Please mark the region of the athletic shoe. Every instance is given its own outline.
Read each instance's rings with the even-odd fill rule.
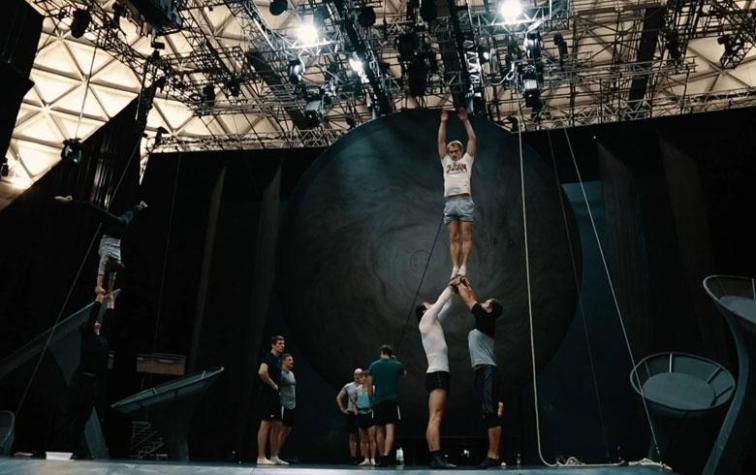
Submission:
[[[482,461],[477,467],[479,469],[500,468],[500,461],[497,459],[488,458],[488,457]]]
[[[433,454],[429,464],[429,468],[434,469],[447,469],[456,468],[456,465],[449,463],[439,454]]]
[[[267,458],[258,458],[257,461],[257,465],[274,465],[277,464],[273,461]]]
[[[358,466],[369,466],[371,465],[371,461],[369,459],[365,458],[362,462],[358,463]]]
[[[281,459],[277,456],[273,457],[271,459],[272,463],[273,462],[277,465],[289,465],[289,463]]]
[[[376,466],[376,460],[374,459],[370,459],[370,464],[368,465],[375,466]]]

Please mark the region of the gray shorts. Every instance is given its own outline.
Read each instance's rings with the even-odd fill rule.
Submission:
[[[109,259],[112,259],[120,262],[121,260],[120,246],[121,240],[107,235],[103,235],[100,241],[99,248],[99,254],[100,258],[98,268],[98,274],[105,274],[106,266]]]
[[[444,210],[444,225],[454,221],[474,222],[475,204],[470,195],[460,195],[458,196],[453,196],[446,199]]]

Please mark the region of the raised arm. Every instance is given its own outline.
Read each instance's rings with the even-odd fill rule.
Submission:
[[[457,288],[460,296],[467,307],[471,310],[473,306],[477,303],[477,297],[474,292],[468,281],[464,279]]]
[[[475,157],[477,150],[477,139],[473,128],[469,119],[468,114],[465,108],[461,107],[458,110],[458,115],[464,126],[468,137],[468,140],[466,150],[469,155]]]
[[[423,315],[420,321],[421,332],[423,326],[432,325],[436,321],[442,308],[450,299],[453,293],[453,290],[451,286],[447,286],[437,300]]]
[[[441,113],[439,129],[438,134],[438,150],[439,158],[442,159],[446,156],[447,152],[446,147],[446,136],[449,114],[448,116],[448,111],[442,109]]]
[[[449,299],[443,306],[440,311],[438,315],[438,320],[442,325],[448,316],[449,315],[452,303],[452,299]]]

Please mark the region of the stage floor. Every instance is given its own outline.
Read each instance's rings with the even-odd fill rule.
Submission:
[[[106,461],[53,461],[34,459],[4,458],[0,457],[0,475],[126,475],[190,475],[197,474],[222,475],[355,475],[370,472],[384,473],[391,472],[401,472],[407,475],[416,475],[450,473],[461,471],[471,475],[498,472],[527,475],[551,475],[558,471],[574,475],[657,475],[661,473],[674,475],[674,472],[663,472],[659,469],[647,467],[573,468],[552,469],[541,467],[530,467],[482,470],[467,469],[453,470],[432,470],[422,467],[410,467],[385,469],[373,468],[360,468],[349,466],[302,465],[283,467],[270,467],[258,468],[254,465],[214,464],[192,463],[180,464],[168,462]]]

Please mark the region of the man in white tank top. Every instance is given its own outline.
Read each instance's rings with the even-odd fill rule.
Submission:
[[[447,396],[450,388],[450,377],[448,355],[448,348],[442,326],[443,317],[448,311],[454,289],[449,284],[438,298],[435,303],[423,302],[416,309],[423,348],[425,352],[428,363],[425,382],[429,397],[429,414],[426,432],[426,438],[430,454],[430,468],[454,468],[455,466],[446,462],[440,452],[440,426],[443,418]],[[455,279],[453,283],[458,284],[459,279]]]
[[[470,181],[474,159],[477,152],[477,140],[466,110],[461,107],[458,111],[458,115],[464,126],[468,137],[467,149],[457,140],[447,143],[446,133],[449,116],[448,111],[442,110],[438,136],[438,152],[444,171],[444,195],[445,199],[444,222],[449,232],[450,240],[450,252],[453,267],[451,277],[467,274],[467,265],[472,249],[472,233],[475,205],[472,199]]]

